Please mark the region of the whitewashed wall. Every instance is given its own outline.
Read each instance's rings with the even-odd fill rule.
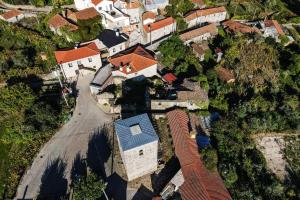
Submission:
[[[218,23],[225,20],[226,18],[226,12],[219,12],[221,13],[210,14],[212,15],[200,16],[196,17],[196,18],[189,21],[187,19],[186,21],[188,24],[188,28],[198,25],[202,23],[208,22],[209,23]]]
[[[155,75],[157,75],[157,64],[153,65],[145,69],[141,70],[136,73],[126,74],[120,71],[121,70],[116,70],[112,72],[112,76],[120,77],[124,77],[128,79],[134,78],[140,76],[151,77]],[[124,72],[126,71],[126,67],[123,67]]]

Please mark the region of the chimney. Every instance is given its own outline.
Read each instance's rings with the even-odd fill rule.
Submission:
[[[126,71],[127,73],[131,72],[131,66],[129,65],[126,66]]]

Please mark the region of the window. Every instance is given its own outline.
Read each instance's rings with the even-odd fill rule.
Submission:
[[[92,62],[92,58],[88,58],[88,61],[91,62]]]
[[[102,7],[98,7],[98,10],[102,10]]]
[[[110,6],[110,10],[112,10],[112,4],[108,5]]]
[[[142,156],[143,154],[143,150],[139,150],[139,156]]]
[[[77,64],[80,65],[82,64],[81,61],[77,61]]]
[[[72,63],[69,63],[68,65],[69,67],[73,67]]]
[[[116,51],[114,47],[113,50],[114,54]]]

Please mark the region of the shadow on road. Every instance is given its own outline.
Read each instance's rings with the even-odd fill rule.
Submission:
[[[68,184],[68,182],[64,174],[65,174],[66,164],[62,159],[58,158],[49,163],[47,167],[42,176],[41,181],[40,191],[38,196],[37,199],[48,200],[55,200],[60,199],[66,196]]]
[[[107,136],[108,128],[105,126],[101,127],[100,127],[96,130],[94,132],[90,137],[88,145],[87,160],[87,164],[91,171],[103,178],[104,182],[106,180],[107,176],[107,174],[105,168],[105,164],[108,160],[111,154],[111,149]]]

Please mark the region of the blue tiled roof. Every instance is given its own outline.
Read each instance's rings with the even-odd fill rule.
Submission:
[[[114,122],[115,130],[117,135],[119,139],[119,141],[123,151],[124,151],[143,145],[151,142],[156,141],[159,139],[155,131],[147,114],[143,114],[122,120],[118,120]],[[132,133],[131,127],[136,125],[140,125],[139,126],[141,130],[141,133],[136,134]]]

